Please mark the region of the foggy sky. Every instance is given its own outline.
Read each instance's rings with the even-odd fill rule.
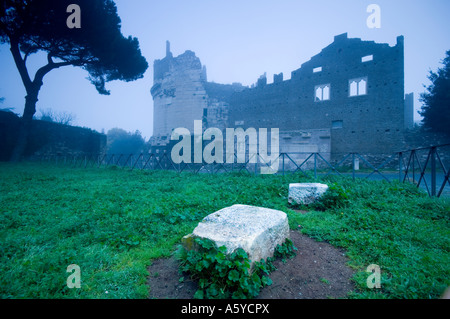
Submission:
[[[187,50],[193,50],[207,68],[208,80],[225,84],[237,82],[247,85],[255,83],[260,75],[267,71],[268,83],[272,83],[273,75],[283,72],[285,79],[289,79],[291,73],[333,41],[335,35],[347,32],[349,37],[395,45],[397,36],[405,36],[405,93],[415,92],[415,109],[420,109],[419,94],[424,91],[423,84],[429,84],[427,76],[430,69],[436,70],[450,47],[449,24],[450,1],[446,0],[369,0],[324,0],[320,1],[284,0],[277,1],[213,0],[116,0],[124,36],[131,35],[139,39],[142,53],[150,64],[143,79],[128,83],[119,81],[107,83],[107,89],[111,91],[111,96],[100,96],[87,79],[88,73],[79,68],[67,67],[52,71],[44,79],[37,106],[37,111],[50,108],[56,111],[72,113],[76,116],[75,125],[107,132],[110,128],[118,127],[133,132],[138,129],[147,140],[153,133],[153,104],[150,89],[153,84],[153,60],[165,57],[165,41],[170,40],[172,53],[176,56]],[[0,97],[6,97],[0,108],[12,107],[15,113],[23,114],[25,91],[7,45],[0,45]],[[378,4],[381,8],[381,29],[369,29],[365,23],[369,15],[366,10],[370,3]],[[30,57],[28,65],[31,75],[47,61],[43,55]],[[415,119],[420,119],[416,112]]]

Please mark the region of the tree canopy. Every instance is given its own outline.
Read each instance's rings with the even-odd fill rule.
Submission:
[[[55,69],[66,66],[76,66],[85,69],[89,74],[89,79],[100,94],[110,94],[104,85],[113,80],[132,81],[142,78],[148,67],[148,63],[141,53],[138,40],[130,36],[125,38],[121,32],[121,21],[118,15],[115,3],[111,0],[0,0],[0,43],[8,44],[26,91],[25,106],[17,142],[11,160],[15,161],[19,160],[24,151],[31,128],[31,122],[36,110],[39,92],[43,84],[43,80],[46,74]],[[37,70],[33,78],[29,73],[27,66],[28,56],[43,51],[47,56],[47,63]],[[78,21],[75,27],[70,22],[73,12],[73,7],[78,8]]]
[[[32,83],[26,70],[26,60],[32,54],[42,51],[47,52],[48,64],[36,72],[36,78],[41,77],[53,69],[68,65],[80,66],[89,72],[90,80],[101,94],[108,94],[104,83],[115,80],[131,81],[141,78],[148,67],[147,60],[141,55],[138,39],[131,37],[125,38],[121,32],[121,21],[118,15],[115,3],[109,0],[0,0],[1,5],[0,16],[0,43],[9,43],[14,57],[25,85]],[[67,23],[68,14],[67,9],[70,4],[77,4],[81,10],[81,28],[68,28]],[[21,62],[20,60],[19,51],[24,55]]]
[[[421,94],[421,100],[423,103],[422,109],[419,113],[423,116],[423,123],[424,127],[433,131],[445,134],[450,137],[450,50],[446,52],[446,57],[442,60],[443,67],[438,69],[437,72],[430,71],[428,78],[432,83],[426,88],[426,92]]]

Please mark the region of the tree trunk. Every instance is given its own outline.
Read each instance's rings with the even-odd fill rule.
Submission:
[[[26,65],[26,59],[22,58],[19,47],[19,40],[14,37],[10,37],[10,43],[11,45],[10,49],[26,90],[27,94],[24,112],[21,120],[17,142],[16,143],[11,156],[10,161],[15,162],[20,161],[25,151],[27,144],[29,134],[31,130],[32,122],[33,117],[36,111],[36,104],[38,100],[38,95],[43,83],[43,79],[46,74],[52,70],[64,66],[73,65],[73,62],[67,62],[54,63],[50,52],[48,55],[48,64],[40,68],[37,72],[33,81],[30,79]]]
[[[16,162],[20,161],[25,151],[27,145],[28,139],[29,134],[31,130],[32,120],[34,115],[36,111],[36,104],[38,100],[38,95],[39,89],[35,88],[26,96],[26,100],[24,112],[20,122],[19,132],[17,142],[16,140],[15,146],[11,155],[10,162]]]

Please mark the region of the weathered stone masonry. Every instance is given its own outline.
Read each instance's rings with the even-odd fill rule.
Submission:
[[[346,33],[335,37],[333,42],[291,74],[291,79],[284,81],[282,73],[275,75],[273,83],[269,84],[265,75],[259,78],[256,84],[250,88],[237,83],[227,85],[208,82],[205,68],[191,50],[177,57],[173,57],[168,42],[165,59],[154,61],[154,85],[151,91],[154,101],[154,132],[151,143],[155,146],[166,145],[173,129],[180,127],[188,128],[192,133],[194,120],[203,120],[203,128],[216,127],[223,129],[227,127],[260,128],[280,128],[280,152],[319,152],[337,157],[350,152],[358,152],[362,154],[388,154],[401,149],[404,129],[412,124],[408,121],[413,105],[405,102],[404,81],[404,37],[399,35],[395,46],[349,38]]]

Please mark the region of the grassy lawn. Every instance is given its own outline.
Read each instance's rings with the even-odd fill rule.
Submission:
[[[332,177],[322,180],[333,187],[326,200],[306,214],[298,214],[287,203],[288,184],[292,182],[312,182],[313,178],[308,179],[301,175],[273,176],[252,176],[244,174],[204,174],[178,173],[163,171],[132,171],[112,168],[102,169],[74,169],[33,164],[18,164],[0,163],[0,298],[144,298],[148,297],[147,268],[152,259],[170,255],[183,236],[191,232],[203,217],[219,209],[239,203],[278,209],[288,213],[291,229],[302,225],[302,232],[315,239],[326,241],[337,247],[345,248],[351,260],[350,266],[358,270],[354,278],[358,289],[350,298],[437,298],[450,283],[450,230],[449,226],[450,202],[445,199],[431,199],[411,185],[379,181],[373,182]],[[366,287],[366,269],[371,263],[381,266],[382,276],[381,289],[371,290]],[[69,289],[65,283],[69,274],[66,270],[69,264],[78,264],[81,269],[82,289]]]

